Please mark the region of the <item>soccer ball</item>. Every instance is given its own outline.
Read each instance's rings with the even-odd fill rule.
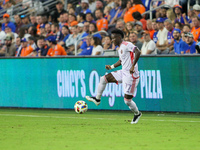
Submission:
[[[75,112],[79,114],[85,113],[88,109],[88,106],[86,102],[81,100],[79,101],[77,101],[74,106]]]

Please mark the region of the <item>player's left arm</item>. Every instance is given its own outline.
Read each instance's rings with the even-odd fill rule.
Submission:
[[[139,59],[141,52],[136,46],[134,50],[135,54],[135,57],[131,68],[130,71],[131,74],[135,72],[134,69],[135,66]]]

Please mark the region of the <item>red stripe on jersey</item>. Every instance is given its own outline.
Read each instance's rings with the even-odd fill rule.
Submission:
[[[133,64],[134,57],[134,53],[132,52],[130,52],[131,62]]]
[[[136,80],[133,80],[131,88],[131,91],[129,92],[133,93],[135,89]]]

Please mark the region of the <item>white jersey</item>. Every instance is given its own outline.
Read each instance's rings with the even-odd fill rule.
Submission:
[[[134,51],[136,47],[135,45],[130,42],[124,41],[123,41],[120,46],[119,51],[118,49],[119,57],[120,61],[121,59],[122,71],[127,72],[129,72],[130,68],[131,68],[134,61],[134,57],[135,57]],[[139,76],[138,65],[136,62],[134,70],[135,72],[133,73],[133,77],[138,78]]]

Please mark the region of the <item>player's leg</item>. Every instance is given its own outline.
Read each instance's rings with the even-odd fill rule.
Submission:
[[[131,122],[131,124],[133,124],[137,123],[142,115],[142,114],[138,109],[137,105],[136,104],[132,99],[135,92],[137,88],[137,86],[139,82],[139,78],[137,79],[132,79],[131,82],[127,79],[126,78],[124,83],[123,81],[124,94],[125,92],[124,101],[125,103],[129,108],[133,113],[134,111],[134,117]]]
[[[105,88],[108,82],[109,83],[117,83],[120,81],[117,81],[117,78],[121,79],[120,78],[121,71],[116,71],[118,72],[113,72],[101,77],[100,80],[99,84],[98,85],[97,93],[96,97],[86,96],[85,98],[89,101],[93,102],[98,106],[100,103],[102,94],[105,89]]]

